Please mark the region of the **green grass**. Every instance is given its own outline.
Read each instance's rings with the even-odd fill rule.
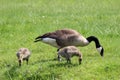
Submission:
[[[120,80],[120,43],[120,1],[118,0],[11,0],[1,0],[0,3],[0,80]],[[57,49],[41,42],[37,43],[34,43],[34,38],[41,34],[59,29],[63,29],[64,28],[69,28],[77,30],[79,32],[86,37],[93,35],[99,38],[100,42],[103,46],[105,50],[104,56],[102,59],[98,53],[95,48],[95,46],[93,42],[89,45],[85,47],[79,47],[79,48],[83,54],[83,61],[81,65],[78,65],[77,57],[72,58],[72,65],[66,64],[66,60],[59,63],[57,60],[52,60],[57,56],[56,51]],[[28,65],[24,62],[20,68],[18,65],[16,54],[16,51],[22,47],[26,47],[30,49],[32,53],[30,60],[29,65]]]

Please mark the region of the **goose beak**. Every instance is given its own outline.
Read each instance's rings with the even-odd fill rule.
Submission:
[[[104,54],[104,50],[103,47],[99,47],[98,49],[97,47],[97,50],[103,58]]]
[[[100,53],[100,54],[103,58],[104,55],[104,51],[103,46]]]

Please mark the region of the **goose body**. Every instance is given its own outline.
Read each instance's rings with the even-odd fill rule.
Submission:
[[[68,46],[82,46],[80,47],[86,46],[92,41],[94,41],[96,45],[97,50],[100,52],[101,56],[103,56],[103,48],[100,44],[98,39],[96,37],[92,36],[91,36],[87,38],[83,37],[81,34],[74,30],[70,29],[64,29],[60,30],[57,30],[53,32],[46,33],[37,37],[36,39],[35,37],[35,42],[41,41],[45,43],[58,48],[58,49]]]

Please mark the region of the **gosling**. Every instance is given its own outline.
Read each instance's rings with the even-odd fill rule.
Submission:
[[[69,46],[61,48],[58,52],[58,60],[60,61],[61,60],[60,57],[61,56],[65,58],[66,58],[67,62],[67,63],[71,63],[71,57],[76,56],[80,57],[79,58],[78,60],[80,65],[82,61],[82,56],[81,52],[76,48],[78,47],[72,46]]]
[[[25,60],[26,60],[27,65],[28,64],[29,58],[31,54],[32,53],[28,50],[30,49],[24,48],[20,48],[17,53],[16,55],[18,59],[19,65],[20,67],[24,59]]]

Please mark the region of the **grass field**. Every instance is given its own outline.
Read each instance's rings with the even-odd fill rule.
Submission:
[[[120,80],[120,0],[11,0],[0,0],[0,80]],[[43,43],[42,42],[36,43],[33,42],[36,37],[41,34],[59,29],[65,29],[63,28],[68,28],[76,30],[86,37],[93,35],[99,38],[100,42],[103,46],[105,50],[104,57],[102,58],[98,53],[93,42],[89,45],[85,47],[78,47],[81,51],[83,54],[83,61],[81,65],[78,65],[77,57],[72,58],[72,63],[71,65],[67,64],[65,60],[61,61],[63,62],[59,62],[56,60],[52,60],[57,57],[56,48],[53,47]],[[18,65],[18,63],[16,55],[16,51],[22,47],[26,47],[30,49],[32,53],[30,60],[29,65],[28,65],[24,62],[20,68]]]

